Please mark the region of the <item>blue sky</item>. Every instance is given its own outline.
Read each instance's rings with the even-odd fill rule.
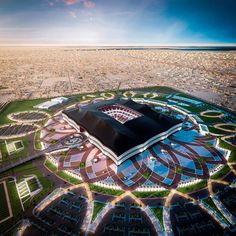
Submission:
[[[0,0],[0,44],[122,44],[135,44],[170,45],[179,44],[183,45],[188,44],[222,44],[227,43],[232,44],[236,43],[236,0]]]

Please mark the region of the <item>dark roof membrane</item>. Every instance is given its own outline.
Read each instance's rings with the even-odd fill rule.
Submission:
[[[114,99],[110,100],[99,102],[78,108],[64,111],[67,116],[80,126],[84,128],[89,134],[95,137],[105,146],[109,148],[118,156],[119,156],[130,149],[145,142],[154,136],[168,130],[175,125],[182,122],[172,118],[163,114],[157,112],[151,109],[148,105],[137,103],[131,100]],[[98,110],[99,107],[107,105],[114,105],[119,104],[125,106],[138,112],[142,114],[140,117],[130,120],[123,124],[118,121],[110,116]]]

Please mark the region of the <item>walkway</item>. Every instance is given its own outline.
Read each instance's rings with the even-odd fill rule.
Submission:
[[[156,231],[158,236],[161,235],[159,236],[165,235],[165,234],[160,224],[159,220],[155,217],[153,213],[147,205],[146,209],[145,207],[144,210],[147,215],[150,219]]]

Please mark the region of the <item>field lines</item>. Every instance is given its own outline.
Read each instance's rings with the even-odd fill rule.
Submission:
[[[26,202],[35,195],[39,193],[42,189],[43,188],[41,184],[36,176],[33,175],[26,178],[17,183],[16,184],[17,191],[23,208],[23,204]]]
[[[13,214],[11,204],[7,187],[6,181],[2,181],[1,183],[0,181],[0,194],[1,198],[0,211],[0,224],[6,221],[12,217],[13,217]]]

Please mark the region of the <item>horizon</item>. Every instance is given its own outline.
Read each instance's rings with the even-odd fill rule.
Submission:
[[[224,43],[220,44],[0,44],[0,47],[134,47],[132,48],[141,47],[160,48],[171,47],[169,48],[182,47],[236,47],[236,43]]]

